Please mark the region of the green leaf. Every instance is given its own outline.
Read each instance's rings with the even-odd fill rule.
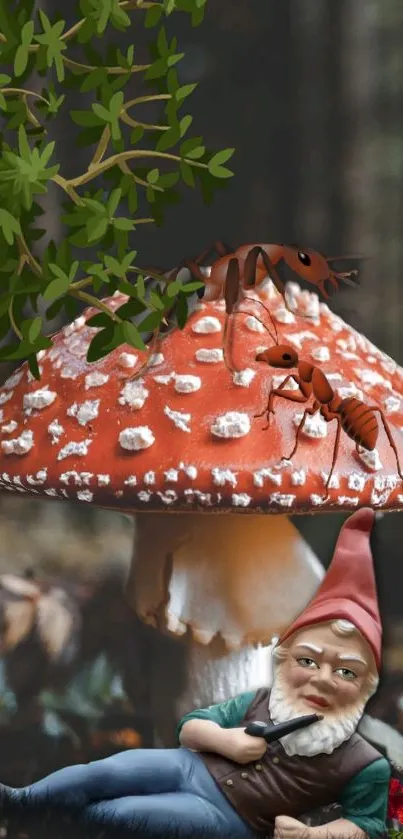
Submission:
[[[156,184],[158,182],[159,176],[159,169],[157,168],[152,169],[154,170],[150,170],[147,174],[147,181],[152,184]]]
[[[123,333],[126,342],[131,346],[136,348],[140,350],[145,350],[146,347],[136,326],[129,321],[124,321],[122,325]]]
[[[87,225],[88,241],[91,242],[103,237],[108,229],[108,220],[104,218],[95,216],[88,220]]]
[[[215,154],[208,163],[208,170],[210,174],[217,178],[228,178],[233,176],[233,172],[220,164],[227,161],[234,153],[234,149],[227,149],[222,151]]]
[[[84,127],[98,127],[103,124],[104,120],[97,116],[96,114],[89,111],[81,110],[70,110],[70,116],[73,122],[78,125]]]
[[[190,165],[181,159],[180,166],[180,171],[183,181],[190,187],[195,187],[195,180],[193,171]]]
[[[18,48],[15,55],[14,62],[14,74],[17,78],[23,75],[27,67],[29,58],[29,53],[28,48],[25,44],[21,44]]]
[[[176,101],[181,102],[194,91],[198,87],[197,83],[193,83],[195,84],[190,84],[184,85],[178,88],[175,93],[175,97]]]
[[[130,219],[122,217],[117,218],[113,219],[113,226],[118,230],[125,231],[129,231],[135,229],[135,220]]]
[[[43,322],[41,317],[36,317],[38,318],[33,319],[29,327],[28,334],[28,339],[33,345],[39,335],[41,331]]]
[[[21,232],[20,222],[10,213],[5,209],[0,208],[0,229],[2,230],[4,237],[9,245],[12,245],[14,241],[14,236],[20,234]]]
[[[43,298],[46,302],[48,300],[50,301],[65,295],[69,287],[70,283],[69,278],[60,276],[50,282],[43,293]]]
[[[157,25],[161,18],[163,11],[162,5],[158,5],[160,6],[155,6],[148,9],[145,18],[145,28],[152,28]]]

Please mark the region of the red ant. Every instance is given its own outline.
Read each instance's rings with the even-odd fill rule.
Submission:
[[[275,396],[297,403],[306,403],[313,396],[314,400],[311,406],[305,409],[297,429],[294,447],[289,456],[281,459],[291,460],[297,449],[306,418],[319,412],[326,422],[336,420],[338,424],[333,454],[332,466],[325,485],[327,491],[335,467],[342,429],[356,444],[356,449],[359,454],[358,445],[369,451],[373,451],[377,442],[379,427],[375,413],[380,414],[387,437],[396,457],[398,475],[403,481],[398,452],[386,419],[382,410],[376,406],[369,406],[354,397],[340,398],[333,390],[326,376],[319,367],[299,358],[298,352],[289,344],[279,344],[277,329],[270,312],[262,302],[275,329],[275,337],[264,323],[260,321],[275,342],[275,346],[257,354],[256,361],[263,361],[273,368],[282,369],[296,368],[298,372],[289,374],[277,388],[271,387],[267,406],[260,414],[254,415],[256,419],[267,413],[268,423],[265,429],[270,426],[270,415],[274,414],[273,403]],[[300,392],[284,389],[290,379],[296,383]],[[239,314],[247,312],[238,311]]]
[[[196,293],[199,299],[208,302],[225,299],[226,317],[223,339],[224,359],[227,368],[233,372],[227,363],[225,354],[228,319],[241,300],[243,291],[256,288],[268,275],[284,300],[286,307],[289,308],[286,298],[286,282],[294,279],[302,279],[315,286],[325,298],[329,296],[325,286],[327,281],[338,291],[340,282],[354,286],[358,284],[358,268],[343,272],[338,272],[331,266],[339,261],[348,262],[357,261],[358,257],[326,257],[312,249],[301,249],[295,245],[262,244],[241,246],[236,250],[220,241],[216,241],[213,246],[207,249],[194,259],[185,259],[172,271],[166,275],[169,283],[175,281],[182,269],[187,269],[189,273],[188,279],[183,280],[184,286],[195,278],[204,284]],[[161,326],[154,332],[149,350],[149,355],[153,352],[160,336],[174,328],[175,323],[168,320],[170,314],[175,315],[176,301],[166,314]],[[215,251],[219,256],[212,264],[210,274],[204,273],[202,263],[210,259]],[[137,378],[148,364],[148,358],[131,378]]]

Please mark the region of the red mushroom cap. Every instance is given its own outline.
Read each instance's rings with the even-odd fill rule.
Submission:
[[[255,360],[256,354],[274,343],[255,316],[272,326],[257,298],[270,307],[281,341],[297,348],[300,358],[321,367],[334,391],[342,397],[352,395],[384,411],[403,464],[403,369],[324,305],[315,295],[289,283],[288,300],[309,318],[290,314],[269,280],[259,292],[249,292],[242,308],[251,313],[232,318],[230,361],[239,372],[231,374],[224,364],[222,346],[225,309],[223,301],[199,304],[182,331],[176,329],[162,339],[159,351],[140,380],[129,380],[147,355],[124,345],[97,363],[87,364],[86,352],[95,330],[85,323],[96,311],[90,309],[54,336],[54,347],[40,354],[41,381],[34,380],[25,364],[0,387],[0,485],[3,489],[90,503],[132,512],[143,510],[302,513],[330,510],[345,511],[364,505],[387,510],[403,508],[403,484],[397,473],[396,460],[378,413],[379,432],[376,450],[357,452],[354,442],[342,431],[339,453],[326,502],[325,483],[331,467],[337,422],[327,423],[318,414],[309,418],[292,462],[280,459],[291,451],[304,406],[276,397],[271,427],[265,431],[266,417],[254,418],[266,405],[271,382],[277,387],[290,371],[271,368]],[[119,292],[105,302],[116,309],[126,299]]]

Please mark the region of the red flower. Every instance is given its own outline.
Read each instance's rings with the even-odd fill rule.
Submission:
[[[403,786],[399,780],[395,778],[390,779],[389,790],[388,813],[387,817],[389,820],[396,820],[399,824],[403,824]]]

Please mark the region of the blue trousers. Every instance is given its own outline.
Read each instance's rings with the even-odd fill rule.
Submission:
[[[255,835],[251,828],[241,819],[218,787],[199,756],[186,748],[171,749],[138,749],[125,751],[98,761],[66,767],[28,786],[10,791],[13,798],[28,795],[31,802],[36,805],[44,804],[77,809],[91,820],[142,828],[142,836],[168,835],[171,828],[176,836],[193,836],[230,837],[234,839],[252,839]]]

